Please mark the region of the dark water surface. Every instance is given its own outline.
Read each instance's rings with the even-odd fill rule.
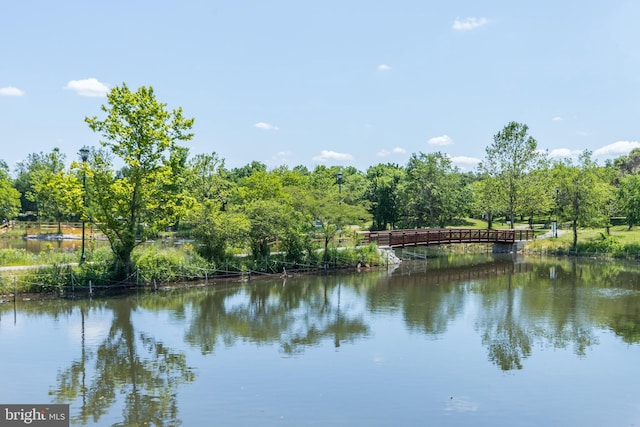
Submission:
[[[0,306],[0,403],[71,403],[72,425],[123,426],[151,425],[166,426],[640,426],[640,264],[607,261],[459,255],[406,264],[392,272],[385,271],[224,284],[194,289],[176,289],[103,300],[3,302]]]

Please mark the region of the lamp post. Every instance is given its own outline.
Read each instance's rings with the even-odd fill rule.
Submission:
[[[85,168],[89,155],[89,149],[85,146],[80,149],[79,152],[80,157],[83,163],[83,208],[87,207],[86,206],[86,173]],[[84,263],[86,261],[85,246],[85,215],[83,211],[82,218],[82,240],[81,253],[80,264]]]
[[[558,236],[558,231],[557,233],[558,227],[558,213],[559,207],[558,203],[559,195],[559,189],[557,186],[555,189],[556,194],[555,201],[555,222],[554,237],[557,238]]]
[[[341,193],[341,188],[343,180],[343,175],[342,171],[339,171],[337,174],[337,178],[336,176],[337,181],[336,181],[339,187],[339,193]]]

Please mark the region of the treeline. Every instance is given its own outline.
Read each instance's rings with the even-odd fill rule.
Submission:
[[[485,218],[490,229],[498,217],[513,225],[516,220],[542,218],[550,222],[555,220],[572,224],[575,247],[578,227],[606,227],[613,216],[625,217],[630,227],[640,221],[640,149],[601,166],[595,163],[587,150],[575,161],[567,159],[553,161],[542,152],[524,124],[513,122],[500,129],[486,149],[486,156],[475,172],[461,172],[444,153],[414,153],[406,164],[379,164],[362,171],[350,166],[278,167],[270,170],[257,161],[240,168],[227,168],[217,153],[192,155],[180,144],[192,138],[193,119],[184,117],[182,109],[169,110],[156,99],[152,87],[142,87],[133,92],[124,84],[109,91],[103,117],[86,117],[87,125],[101,137],[100,147],[84,147],[77,159],[66,159],[59,149],[31,154],[11,172],[4,161],[0,168],[0,216],[9,219],[32,214],[41,219],[91,221],[108,239],[114,255],[113,274],[123,278],[133,272],[132,251],[142,242],[169,228],[197,241],[197,249],[204,258],[218,262],[236,253],[250,253],[255,260],[268,256],[274,241],[290,262],[300,262],[320,252],[326,257],[331,240],[354,237],[353,229],[386,229],[461,225],[466,217]],[[115,158],[123,167],[114,168]]]

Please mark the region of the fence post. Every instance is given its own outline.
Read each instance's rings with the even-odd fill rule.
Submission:
[[[93,295],[92,284],[92,280],[89,280],[89,295],[91,296]]]
[[[17,278],[18,277],[14,276],[14,303],[16,302],[17,288]]]

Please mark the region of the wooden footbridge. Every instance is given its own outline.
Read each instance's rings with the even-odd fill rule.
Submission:
[[[436,228],[434,229],[412,229],[366,232],[362,233],[363,239],[363,244],[375,243],[379,246],[385,247],[398,248],[416,246],[449,244],[468,243],[482,243],[505,244],[512,245],[519,241],[533,240],[534,236],[533,230],[527,229],[510,229],[500,230],[478,229],[446,228]]]

